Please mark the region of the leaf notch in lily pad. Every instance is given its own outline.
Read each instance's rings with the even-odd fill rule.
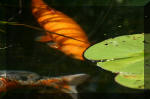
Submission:
[[[145,56],[144,49],[144,45],[150,46],[149,39],[144,39],[144,35],[143,33],[141,34],[137,34],[120,36],[112,39],[112,38],[99,43],[92,46],[87,49],[84,54],[84,57],[89,60],[93,60],[97,61],[97,66],[99,66],[104,69],[118,74],[115,78],[115,81],[124,86],[131,88],[142,89],[147,88],[150,89],[150,81],[146,81],[148,82],[146,86],[148,87],[146,88],[144,85],[144,74],[145,74],[144,70],[146,67],[147,74],[146,74],[148,79],[150,71],[150,69],[149,60],[144,68],[145,63],[144,62],[150,58],[150,52],[147,48],[146,52],[147,52]],[[150,38],[150,34],[146,34],[146,38]],[[148,43],[145,43],[146,42]]]

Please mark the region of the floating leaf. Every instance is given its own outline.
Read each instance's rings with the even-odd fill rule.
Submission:
[[[135,34],[133,35],[127,35],[114,38],[110,39],[104,41],[94,45],[90,47],[85,51],[84,56],[89,60],[103,60],[108,59],[110,60],[116,58],[114,59],[122,58],[126,58],[136,56],[140,53],[142,53],[144,50],[144,42],[143,44],[144,38],[144,34]]]
[[[122,75],[120,74],[115,77],[115,81],[124,86],[132,88],[140,89],[144,89],[144,75]]]
[[[144,57],[143,55],[145,54],[141,54],[141,55],[134,57],[127,58],[123,59],[119,59],[111,61],[101,62],[99,62],[96,64],[104,69],[117,73],[128,74],[144,74]]]
[[[89,60],[92,60],[97,61],[97,65],[104,69],[118,74],[115,79],[120,84],[130,88],[146,89],[150,89],[150,59],[149,61],[150,57],[150,34],[145,34],[145,38],[146,37],[144,40],[144,34],[135,34],[131,35],[127,35],[109,39],[94,45],[90,47],[85,51],[84,56],[86,58]],[[146,83],[145,87],[144,85],[144,80]],[[144,76],[146,76],[146,79],[144,79]],[[144,48],[145,46],[145,50]]]

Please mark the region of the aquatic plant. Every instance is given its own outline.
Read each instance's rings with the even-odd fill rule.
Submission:
[[[146,37],[144,40],[144,33],[142,34],[137,34],[120,36],[115,38],[111,38],[102,42],[96,44],[90,47],[85,51],[84,56],[85,58],[89,60],[96,61],[98,66],[104,69],[112,72],[117,74],[116,78],[115,76],[115,81],[120,84],[127,87],[131,88],[142,89],[148,89],[150,88],[150,84],[149,77],[150,65],[149,67],[150,62],[148,59],[150,56],[149,45],[150,47],[150,40],[147,38],[150,38],[150,34],[145,34],[145,38]],[[145,46],[145,51],[144,48],[144,44]],[[145,65],[144,63],[145,60]],[[145,68],[145,72],[144,70]]]

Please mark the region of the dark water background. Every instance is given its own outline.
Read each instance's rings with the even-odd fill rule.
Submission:
[[[35,72],[41,75],[53,77],[53,76],[57,76],[71,74],[82,73],[86,73],[91,75],[91,80],[81,86],[81,91],[79,87],[79,91],[84,92],[109,93],[123,93],[142,92],[139,90],[131,89],[121,86],[114,81],[115,74],[104,70],[96,66],[96,64],[89,61],[81,61],[73,59],[54,49],[50,48],[45,44],[34,41],[34,38],[45,32],[43,32],[29,28],[21,26],[14,26],[5,24],[1,24],[0,27],[7,32],[0,32],[0,36],[1,46],[10,46],[4,50],[0,50],[0,69],[15,70],[25,70]],[[70,1],[64,0],[44,0],[50,6],[66,14],[72,18],[80,24],[85,31],[88,36],[90,42],[93,44],[100,42],[106,39],[122,35],[141,33],[144,31],[144,10],[143,6],[132,6],[122,5],[129,2],[124,2],[120,3],[116,1],[106,0],[100,0],[101,2],[94,0],[88,0],[84,2],[77,0]],[[38,23],[36,21],[32,15],[30,5],[30,0],[23,0],[23,4],[22,13],[16,16],[12,21],[39,27]],[[19,8],[18,0],[1,0],[0,3],[1,4],[0,9],[1,14],[0,15],[0,20],[4,20],[7,21],[7,19],[13,16],[18,12]]]

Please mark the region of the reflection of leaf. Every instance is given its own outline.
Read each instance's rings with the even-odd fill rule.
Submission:
[[[97,65],[106,70],[108,70],[115,73],[119,73],[119,74],[115,79],[118,83],[123,85],[127,87],[134,88],[143,89],[144,87],[144,76],[146,71],[146,77],[149,77],[150,71],[150,60],[149,62],[150,54],[149,48],[150,44],[150,40],[148,39],[144,39],[144,34],[135,34],[133,35],[127,35],[118,37],[111,39],[109,39],[94,45],[90,47],[85,51],[84,56],[89,60],[94,60],[98,61],[97,64]],[[146,51],[146,55],[145,56],[144,49],[144,44],[147,46],[145,50]],[[149,85],[149,81],[150,79],[147,79],[148,84],[146,88],[150,88]],[[150,38],[150,34],[145,34],[145,37]],[[99,61],[102,60],[104,61]],[[145,63],[145,67],[144,66]],[[145,69],[145,72],[144,70]]]

